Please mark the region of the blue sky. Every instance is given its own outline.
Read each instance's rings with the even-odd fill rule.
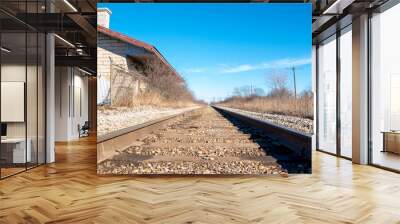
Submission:
[[[269,75],[273,73],[284,73],[288,75],[290,87],[292,87],[292,75],[290,67],[295,66],[296,70],[297,87],[300,91],[311,87],[311,4],[199,4],[193,3],[189,4],[125,3],[99,3],[97,7],[108,7],[112,12],[110,28],[155,46],[178,72],[186,79],[190,88],[198,99],[209,101],[216,99],[221,99],[230,95],[235,87],[250,85],[261,88],[268,92],[269,88],[267,81]]]

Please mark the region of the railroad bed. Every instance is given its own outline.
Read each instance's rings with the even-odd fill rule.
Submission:
[[[288,172],[279,165],[274,157],[267,155],[265,150],[254,140],[252,134],[244,133],[240,124],[227,119],[211,107],[207,107],[192,112],[185,116],[178,117],[162,127],[147,134],[133,145],[119,152],[115,155],[103,161],[98,164],[98,174],[184,174],[188,175],[193,174],[277,174],[286,175]]]

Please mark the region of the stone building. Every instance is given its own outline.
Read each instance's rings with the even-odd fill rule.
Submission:
[[[99,8],[97,13],[98,19],[97,58],[98,86],[98,104],[110,104],[115,105],[121,100],[132,99],[140,92],[146,88],[146,74],[144,74],[144,69],[145,65],[150,58],[158,61],[179,76],[172,67],[155,47],[147,43],[138,40],[118,32],[109,29],[111,11],[106,8]]]

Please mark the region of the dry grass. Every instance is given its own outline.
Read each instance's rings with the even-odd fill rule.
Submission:
[[[148,106],[161,107],[174,108],[178,108],[194,106],[196,104],[192,101],[190,100],[171,100],[165,97],[156,90],[151,90],[140,93],[133,97],[129,95],[127,95],[124,97],[119,97],[118,101],[113,103],[113,106],[118,107],[131,107]]]
[[[171,100],[162,96],[158,91],[147,91],[145,92],[140,94],[133,99],[133,106],[140,106],[147,105],[159,107],[179,108],[186,107],[194,106],[196,104],[192,101],[183,99],[179,100]]]
[[[223,106],[239,109],[256,112],[277,114],[294,116],[308,118],[313,119],[313,97],[309,95],[304,95],[296,99],[294,97],[286,96],[282,97],[276,96],[261,96],[239,97],[234,97],[230,98],[219,104]]]
[[[150,57],[143,66],[140,76],[134,72],[118,71],[128,78],[122,80],[123,85],[116,87],[113,89],[116,93],[112,100],[112,106],[123,107],[152,106],[159,107],[179,108],[184,107],[194,106],[196,103],[192,94],[188,88],[184,79],[172,69],[164,64],[159,60]],[[135,91],[135,85],[138,85],[130,76],[138,76],[143,77],[141,81],[145,83],[145,87],[139,91]],[[133,80],[130,82],[124,80]]]
[[[283,73],[273,73],[268,75],[267,82],[270,88],[269,92],[265,95],[259,91],[254,91],[258,88],[253,88],[250,86],[244,86],[235,88],[233,92],[233,96],[217,104],[224,106],[244,110],[255,112],[283,115],[288,115],[297,117],[313,119],[313,93],[309,90],[305,90],[298,94],[297,94],[288,87],[288,76]]]

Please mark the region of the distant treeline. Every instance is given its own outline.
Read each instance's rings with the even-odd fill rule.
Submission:
[[[267,84],[269,85],[270,89],[267,93],[261,88],[250,86],[244,86],[235,88],[231,96],[220,102],[218,104],[229,107],[234,108],[257,112],[261,112],[295,116],[313,119],[313,95],[311,90],[305,90],[295,95],[294,88],[290,89],[288,86],[288,79],[286,75],[282,74],[273,74],[268,76]]]

